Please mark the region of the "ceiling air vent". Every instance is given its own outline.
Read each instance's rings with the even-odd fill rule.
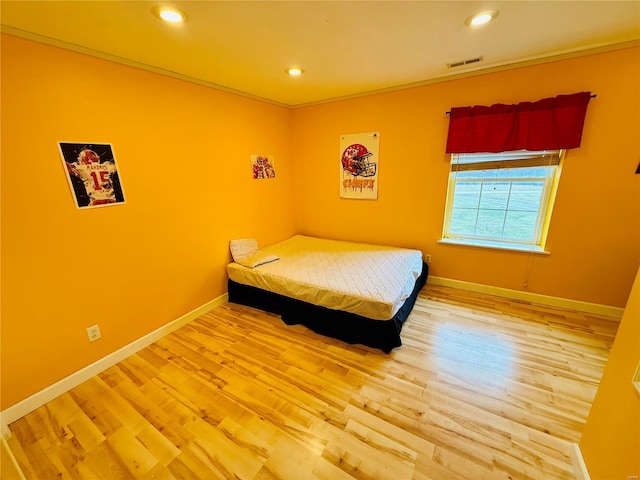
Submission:
[[[481,56],[477,57],[452,63],[448,63],[447,66],[449,69],[463,66],[480,62],[483,60],[483,56]]]

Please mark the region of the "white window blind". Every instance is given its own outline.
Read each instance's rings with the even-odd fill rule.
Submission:
[[[453,154],[452,159],[442,240],[450,240],[456,243],[471,243],[496,247],[514,246],[543,249],[557,183],[559,168],[563,154],[562,150],[547,151],[519,151],[495,153],[465,154]]]

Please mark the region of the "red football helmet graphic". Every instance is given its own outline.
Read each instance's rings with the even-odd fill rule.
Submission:
[[[343,170],[350,173],[355,176],[369,177],[376,175],[376,163],[372,163],[368,161],[368,158],[373,155],[366,147],[360,144],[351,144],[344,151],[341,159]]]
[[[92,163],[100,163],[100,159],[98,155],[93,150],[87,149],[83,149],[79,154],[77,158],[79,163],[89,165]]]

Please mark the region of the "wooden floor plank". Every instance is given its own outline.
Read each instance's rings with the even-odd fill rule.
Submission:
[[[334,480],[363,479],[394,480],[574,480],[570,458],[573,444],[579,440],[618,326],[610,318],[427,284],[402,330],[403,346],[387,354],[359,345],[350,345],[318,335],[302,326],[286,326],[278,316],[239,305],[224,304],[11,424],[10,446],[27,479],[155,479]]]

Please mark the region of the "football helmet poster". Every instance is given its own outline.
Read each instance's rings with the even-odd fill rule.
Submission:
[[[376,132],[353,134],[341,135],[340,140],[340,197],[352,199],[377,199],[378,189],[379,143],[380,134]]]
[[[114,154],[110,144],[92,143],[80,143],[58,142],[59,150],[66,175],[77,208],[89,208],[121,204],[125,201]]]

